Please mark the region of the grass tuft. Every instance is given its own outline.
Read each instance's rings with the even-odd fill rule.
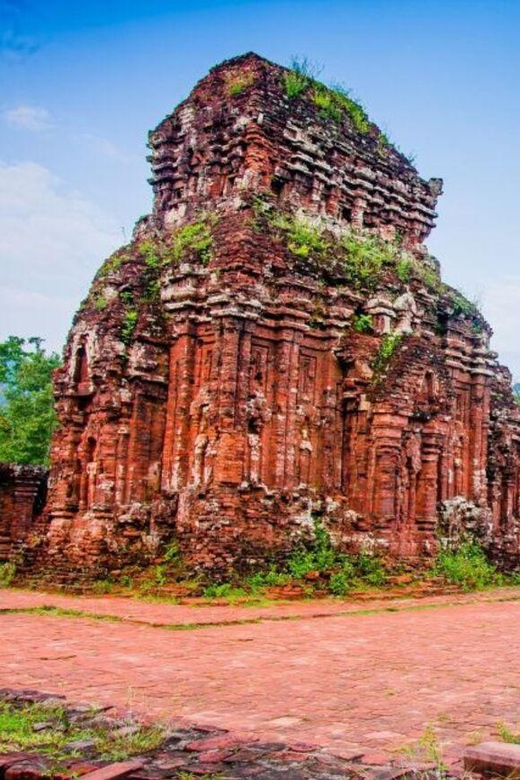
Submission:
[[[255,83],[255,78],[253,74],[241,73],[229,73],[226,78],[226,88],[227,94],[231,97],[238,96]]]

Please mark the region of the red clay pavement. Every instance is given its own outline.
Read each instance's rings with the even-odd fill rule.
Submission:
[[[0,591],[0,609],[24,609],[65,599],[67,607],[101,613],[121,616],[123,622],[101,622],[93,619],[15,612],[1,614],[1,650],[0,686],[37,689],[64,694],[71,699],[127,707],[147,717],[184,718],[199,724],[252,732],[262,737],[320,743],[346,751],[351,749],[385,753],[400,750],[420,739],[426,728],[432,725],[449,754],[456,754],[460,746],[495,733],[497,721],[520,724],[520,604],[517,591],[509,590],[475,599],[435,599],[431,609],[416,610],[398,602],[395,612],[337,614],[349,607],[340,603],[287,605],[288,613],[300,618],[273,622],[269,617],[282,617],[281,606],[264,607],[262,617],[248,607],[193,607],[143,603],[110,597],[87,599],[6,590]],[[136,615],[155,623],[172,624],[216,621],[214,613],[220,616],[217,622],[264,617],[261,623],[180,630],[134,623]],[[323,614],[327,607],[331,614],[314,620],[312,614]]]

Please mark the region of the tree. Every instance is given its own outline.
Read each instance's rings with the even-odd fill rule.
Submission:
[[[42,339],[33,337],[26,340],[19,337],[11,336],[0,344],[0,462],[10,462],[26,464],[48,464],[51,435],[56,425],[56,417],[53,404],[52,371],[60,365],[60,357],[55,353],[47,354],[42,346]]]

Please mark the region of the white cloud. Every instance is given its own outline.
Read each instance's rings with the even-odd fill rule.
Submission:
[[[7,110],[3,114],[5,120],[10,126],[36,132],[40,132],[49,129],[53,126],[49,112],[45,108],[24,104],[18,106]]]
[[[0,339],[12,333],[16,335],[40,335],[47,339],[50,348],[59,348],[64,340],[72,315],[88,288],[94,274],[105,256],[123,241],[121,233],[114,221],[78,193],[70,190],[46,168],[36,163],[28,162],[16,165],[0,165],[0,308],[2,315],[0,322]]]

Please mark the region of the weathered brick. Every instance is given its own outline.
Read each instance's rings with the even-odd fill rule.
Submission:
[[[465,769],[487,777],[507,777],[512,779],[520,777],[520,745],[510,744],[499,742],[487,742],[474,747],[470,747],[466,749],[463,760]]]

